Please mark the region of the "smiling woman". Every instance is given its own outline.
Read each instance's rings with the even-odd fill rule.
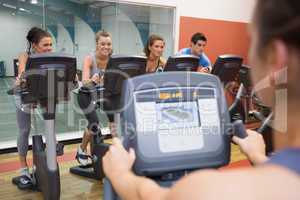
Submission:
[[[32,186],[31,177],[29,171],[27,160],[27,154],[29,147],[29,137],[31,126],[31,113],[32,105],[22,105],[20,96],[17,95],[15,96],[16,104],[17,123],[19,130],[19,135],[17,140],[17,144],[19,156],[20,164],[21,168],[20,169],[21,176],[20,180],[18,184],[21,188],[27,188]],[[26,52],[20,54],[18,61],[19,62],[18,75],[16,79],[15,85],[18,86],[22,84],[23,80],[22,76],[24,72],[27,60],[30,55],[38,53],[39,54],[50,52],[52,51],[52,40],[51,36],[48,32],[36,27],[32,27],[29,31],[26,37],[28,44],[28,48]]]
[[[112,39],[110,33],[104,31],[100,31],[96,33],[96,51],[92,52],[84,58],[83,67],[83,74],[82,81],[84,86],[91,84],[97,85],[98,84],[103,84],[104,78],[104,74],[110,57],[112,53]],[[82,142],[79,146],[77,151],[76,158],[79,163],[84,166],[88,165],[91,161],[87,153],[87,146],[91,140],[92,136],[97,134],[101,135],[101,133],[98,116],[96,110],[96,105],[92,101],[94,96],[90,93],[79,92],[78,97],[78,103],[88,121],[88,125],[83,134]]]

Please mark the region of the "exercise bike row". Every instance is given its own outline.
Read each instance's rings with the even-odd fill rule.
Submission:
[[[169,72],[141,75],[145,72],[146,58],[138,56],[133,57],[121,56],[115,56],[110,59],[108,70],[114,70],[115,73],[108,73],[104,80],[104,86],[89,88],[87,92],[103,93],[104,98],[113,99],[116,107],[110,108],[120,128],[119,135],[123,140],[123,144],[126,149],[133,148],[136,153],[136,159],[133,170],[136,174],[151,177],[162,185],[168,186],[185,174],[196,169],[211,168],[217,168],[228,164],[230,157],[230,143],[233,128],[240,137],[245,137],[245,131],[241,121],[236,121],[232,125],[220,78],[214,75],[191,72],[198,64],[197,58],[191,56],[183,57],[171,57],[165,69],[173,69]],[[18,91],[25,103],[39,103],[45,107],[44,114],[46,135],[46,152],[40,136],[33,136],[33,160],[34,164],[33,177],[36,188],[42,191],[44,199],[60,199],[60,185],[59,172],[56,160],[54,125],[55,115],[55,107],[58,101],[68,99],[71,89],[70,84],[74,84],[76,72],[76,59],[71,56],[51,54],[31,56],[28,60],[25,73],[26,86]],[[102,169],[102,158],[109,146],[103,143],[99,135],[95,135],[92,152],[93,162],[91,166],[70,168],[70,172],[93,178],[100,179],[105,178]],[[107,179],[104,186],[104,199],[118,199]],[[222,72],[220,77],[226,77],[227,71],[239,66],[229,62],[218,70]]]

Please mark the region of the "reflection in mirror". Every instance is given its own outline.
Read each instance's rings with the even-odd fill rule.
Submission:
[[[53,51],[71,54],[77,56],[77,68],[81,69],[84,56],[95,50],[95,33],[100,30],[104,30],[110,32],[112,36],[113,50],[115,54],[141,55],[145,44],[149,35],[154,33],[163,37],[166,43],[164,54],[165,59],[174,52],[174,20],[175,8],[161,7],[146,5],[138,5],[139,1],[137,0],[137,4],[132,4],[92,0],[0,0],[0,12],[1,30],[6,30],[0,32],[0,68],[5,70],[5,75],[13,77],[17,71],[17,58],[20,53],[26,51],[27,47],[26,35],[30,28],[34,26],[45,29],[52,35]],[[0,135],[0,143],[4,141],[15,141],[18,133],[14,101],[13,97],[7,97],[4,95],[5,100],[0,99],[1,104],[0,121],[1,126]],[[86,126],[83,121],[84,117],[77,112],[64,106],[58,114],[64,120],[58,123],[57,128],[57,134],[75,132],[79,132],[81,137],[81,129]],[[14,84],[14,78],[0,78],[0,88],[4,87],[3,91]],[[41,133],[43,124],[42,120],[38,120],[38,128]]]

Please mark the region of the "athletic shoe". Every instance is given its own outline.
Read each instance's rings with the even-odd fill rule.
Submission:
[[[82,150],[81,147],[78,147],[76,157],[76,159],[80,165],[85,166],[89,165],[90,163],[91,165],[92,159],[91,161],[91,156],[87,155],[87,153]]]

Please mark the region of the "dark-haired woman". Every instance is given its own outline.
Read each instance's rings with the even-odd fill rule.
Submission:
[[[153,180],[135,175],[131,170],[135,160],[135,155],[133,150],[128,152],[124,149],[120,140],[114,139],[113,144],[103,158],[103,166],[106,175],[110,180],[115,190],[122,199],[170,199],[174,200],[193,199],[210,200],[214,199],[231,200],[280,200],[284,199],[293,200],[300,200],[300,108],[299,104],[300,100],[299,78],[300,70],[300,0],[257,0],[251,31],[252,36],[250,58],[252,66],[252,74],[253,82],[257,84],[258,94],[264,102],[272,107],[275,112],[274,135],[275,148],[277,152],[270,158],[265,157],[265,149],[262,136],[254,131],[247,131],[248,135],[245,139],[234,137],[233,140],[240,146],[242,150],[256,166],[247,168],[221,171],[211,170],[204,170],[191,173],[180,180],[170,188],[163,188],[156,184]],[[280,146],[276,146],[280,142]]]
[[[157,72],[162,71],[166,63],[166,62],[163,57],[162,57],[165,45],[165,41],[164,40],[161,36],[153,34],[149,36],[147,43],[144,48],[144,52],[147,58],[146,72],[149,73]]]
[[[31,179],[29,171],[28,162],[27,164],[28,141],[30,132],[31,124],[31,105],[21,105],[20,97],[16,95],[16,108],[17,122],[19,130],[19,133],[17,141],[17,145],[19,157],[20,165],[20,170],[21,178],[17,186],[26,188],[27,185],[31,184]],[[31,54],[51,52],[52,50],[52,40],[51,36],[48,32],[36,27],[32,27],[29,31],[26,37],[28,44],[28,48],[26,52],[20,54],[18,59],[19,63],[18,71],[18,75],[16,79],[15,85],[20,85],[22,81],[22,75],[25,69],[26,63],[28,58]]]

